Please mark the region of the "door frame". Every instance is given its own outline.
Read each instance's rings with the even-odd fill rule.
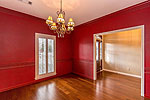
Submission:
[[[144,53],[145,55],[144,50],[144,25],[142,25],[138,26],[132,27],[121,29],[116,30],[105,32],[93,34],[93,67],[94,65],[93,70],[93,80],[96,80],[97,79],[96,66],[96,48],[95,50],[96,46],[95,44],[96,40],[96,36],[99,35],[113,34],[113,33],[125,31],[136,29],[141,29],[142,30],[141,35],[141,56],[142,54],[141,59],[141,96],[144,96],[144,78],[145,80],[144,75],[144,64],[145,66],[144,61]]]

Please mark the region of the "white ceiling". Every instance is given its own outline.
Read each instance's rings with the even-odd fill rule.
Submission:
[[[103,16],[111,13],[128,7],[142,2],[147,1],[148,0],[63,0],[63,9],[66,13],[66,18],[68,21],[69,17],[71,17],[73,18],[77,26],[81,24],[89,21]],[[57,10],[59,10],[60,2],[60,0],[29,0],[32,1],[32,5],[29,5],[18,0],[0,0],[0,6],[11,9],[17,11],[21,12],[34,16],[44,19],[48,19],[47,18],[49,15],[52,16],[55,21],[57,16],[56,13]]]

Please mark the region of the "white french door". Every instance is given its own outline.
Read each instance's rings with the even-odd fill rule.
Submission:
[[[38,33],[36,33],[35,38],[35,61],[36,59],[35,64],[35,79],[39,79],[51,76],[56,75],[56,37],[51,35],[42,34]]]

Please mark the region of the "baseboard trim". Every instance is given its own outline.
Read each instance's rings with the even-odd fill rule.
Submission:
[[[93,77],[85,75],[86,74],[82,74],[77,72],[72,72],[72,73],[83,77],[86,78],[93,80]]]
[[[28,82],[22,83],[12,86],[0,89],[0,93],[3,92],[10,90],[11,90],[22,87],[34,84],[38,83],[51,79],[63,76],[71,73],[71,72],[67,73],[64,73],[66,74],[52,76],[41,79],[37,80],[30,81]]]
[[[147,98],[150,98],[150,96],[148,96],[145,94],[146,99]]]
[[[15,85],[16,86],[11,86],[6,88],[0,89],[0,93],[3,92],[10,90],[11,90],[25,86],[35,84],[37,82],[33,81],[31,81],[29,82],[23,83]]]
[[[141,76],[130,74],[122,72],[116,71],[105,69],[102,70],[105,71],[106,71],[119,74],[129,76],[139,78],[141,78]]]

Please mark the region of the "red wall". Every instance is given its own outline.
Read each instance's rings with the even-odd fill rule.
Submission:
[[[150,4],[147,0],[147,2],[125,9],[109,15],[103,17],[89,22],[76,27],[72,35],[66,35],[64,39],[57,38],[56,43],[57,69],[57,75],[54,77],[66,74],[72,72],[72,71],[77,74],[81,75],[85,77],[93,79],[93,34],[103,32],[109,31],[141,25],[145,25],[145,96],[150,97],[150,61],[149,63],[150,55]],[[29,84],[39,82],[34,80],[35,76],[35,67],[34,63],[35,58],[34,51],[35,51],[34,44],[35,32],[43,33],[52,34],[49,30],[44,20],[31,16],[13,11],[6,9],[0,7],[0,64],[0,91],[2,91]],[[72,57],[73,59],[73,71],[72,69]],[[73,58],[72,56],[73,53]],[[45,78],[48,79],[50,78]]]
[[[35,50],[35,33],[37,32],[42,33],[53,34],[50,30],[49,32],[48,26],[45,24],[45,20],[41,19],[31,16],[17,12],[0,7],[0,92],[6,90],[25,85],[37,82],[34,78],[35,78]],[[70,35],[66,35],[64,39],[57,38],[56,41],[56,53],[57,61],[56,63],[57,69],[56,68],[57,75],[54,77],[66,74],[72,72],[72,59],[71,40]]]
[[[93,34],[97,33],[110,31],[119,29],[131,27],[141,25],[145,25],[145,68],[145,96],[150,97],[150,54],[150,1],[149,1],[142,3],[117,12],[111,14],[94,20],[84,24],[77,26],[74,31],[72,36],[73,44],[73,48],[74,52],[73,57],[73,72],[77,74],[81,75],[85,77],[93,79]]]

